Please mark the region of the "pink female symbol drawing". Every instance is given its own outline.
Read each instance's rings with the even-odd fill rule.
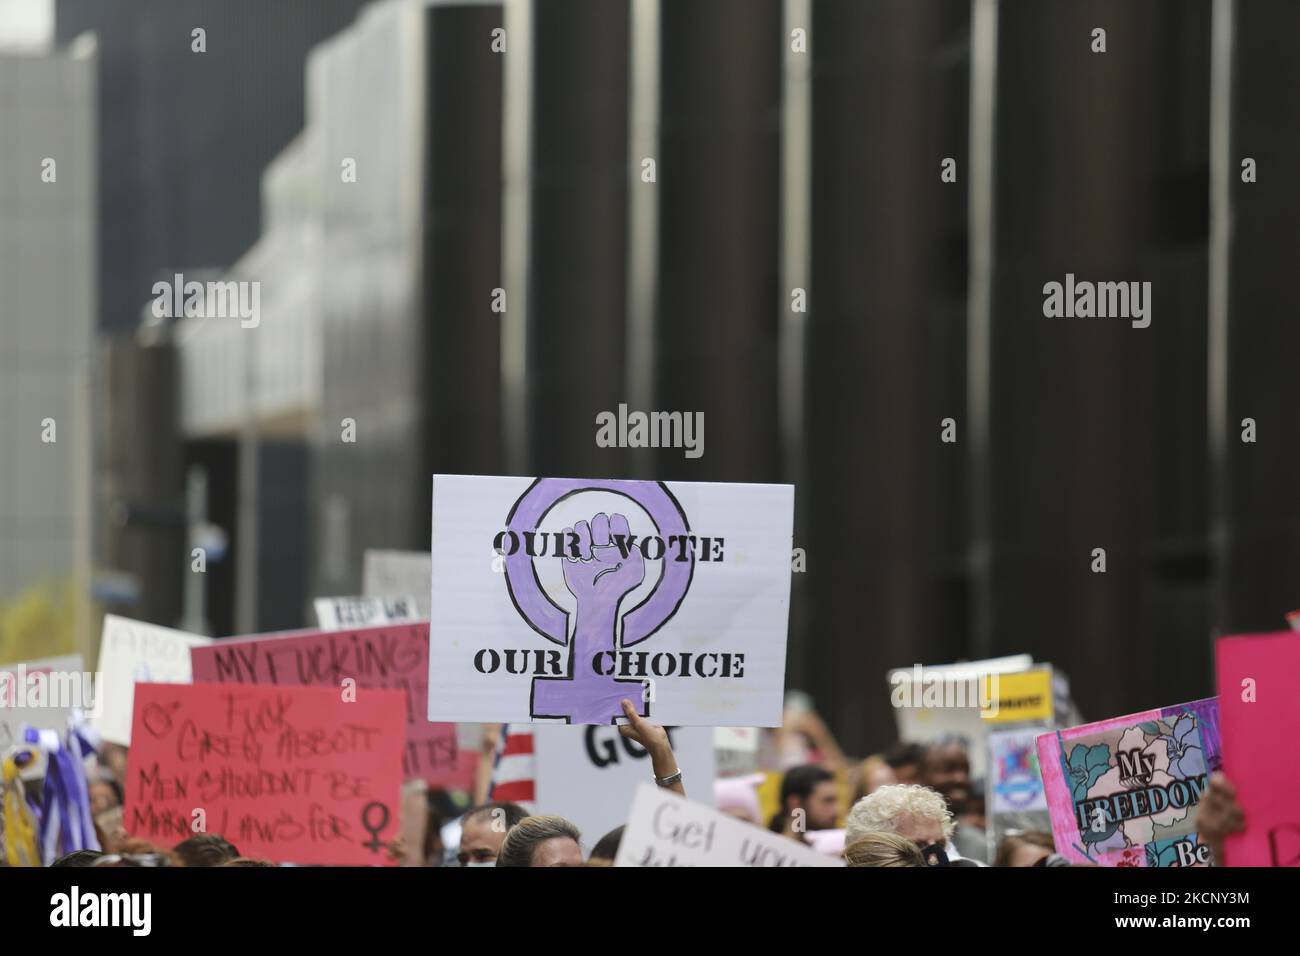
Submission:
[[[563,718],[570,723],[611,723],[622,715],[621,700],[632,699],[642,717],[650,715],[641,690],[644,681],[600,673],[594,664],[601,656],[641,642],[657,632],[677,612],[691,584],[695,555],[683,549],[684,560],[664,556],[663,571],[647,598],[624,612],[623,601],[645,580],[646,560],[624,515],[601,513],[563,529],[564,553],[563,578],[576,603],[573,637],[567,661],[567,676],[533,678],[529,712],[536,718]],[[545,478],[536,480],[514,504],[505,526],[519,538],[538,531],[547,514],[561,501],[585,491],[604,491],[628,497],[650,517],[657,535],[665,541],[674,536],[685,542],[689,533],[687,518],[678,502],[663,483],[652,481],[563,479]],[[510,596],[522,618],[544,638],[562,645],[569,644],[569,614],[545,593],[530,556],[522,547],[505,557],[505,577]]]

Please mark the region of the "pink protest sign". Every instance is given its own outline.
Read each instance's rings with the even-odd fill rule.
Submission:
[[[140,683],[135,687],[130,768],[125,788],[124,826],[134,836],[170,847],[202,831],[222,835],[247,856],[281,862],[330,865],[392,865],[388,847],[398,835],[403,695],[392,690],[362,690],[354,702],[344,702],[336,691],[326,688],[158,684]]]
[[[1223,638],[1216,642],[1217,668],[1224,772],[1234,786],[1247,824],[1245,832],[1228,837],[1224,846],[1225,864],[1232,866],[1300,866],[1300,765],[1291,757],[1300,739],[1300,636],[1291,631]]]
[[[403,768],[405,777],[423,779],[435,787],[471,789],[478,755],[458,750],[455,724],[427,721],[429,630],[427,621],[344,630],[308,630],[222,640],[191,650],[194,683],[234,683],[279,686],[314,686],[342,688],[344,679],[353,679],[357,688],[398,689],[406,693],[406,724]]]
[[[1207,785],[1209,775],[1220,767],[1220,740],[1217,701],[1211,698],[1046,733],[1037,738],[1039,763],[1057,851],[1075,862],[1124,867],[1205,866],[1211,862],[1211,848],[1197,836],[1195,825],[1196,808]]]

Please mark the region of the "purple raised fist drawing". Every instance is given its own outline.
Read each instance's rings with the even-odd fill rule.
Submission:
[[[589,521],[582,520],[558,533],[564,547],[554,554],[524,546],[505,552],[506,589],[523,620],[542,637],[568,649],[565,673],[533,677],[528,712],[537,719],[563,718],[567,723],[610,724],[626,717],[621,701],[628,699],[639,716],[650,716],[646,679],[617,676],[616,659],[620,652],[650,638],[674,616],[690,587],[695,559],[692,551],[671,557],[661,554],[648,569],[644,546],[635,542],[626,515],[598,513]],[[539,478],[520,496],[506,517],[506,530],[519,542],[543,531],[547,515],[558,502],[582,492],[606,492],[626,497],[648,518],[647,529],[661,541],[684,541],[691,531],[684,510],[662,482],[649,481]],[[576,600],[569,611],[543,589],[534,562],[560,560],[564,585]],[[648,593],[634,606],[626,599],[644,583],[652,583]]]
[[[600,513],[589,522],[579,520],[574,528],[563,528],[564,541],[571,542],[573,534],[577,536],[577,557],[564,557],[563,573],[566,586],[578,602],[579,628],[583,618],[613,613],[616,621],[618,607],[623,597],[643,582],[645,574],[645,560],[639,549],[629,544],[632,540],[629,525],[625,516],[618,514],[610,516]]]
[[[617,650],[621,601],[645,579],[645,558],[633,542],[627,518],[619,513],[609,516],[600,512],[589,521],[578,521],[574,528],[563,528],[566,556],[562,557],[564,582],[577,601],[571,654],[572,678],[557,682],[541,677],[534,682],[534,703],[544,714],[561,713],[577,722],[609,722],[621,713],[620,700],[630,696],[641,698],[627,685],[640,683],[596,674],[592,663],[600,654]],[[571,553],[576,535],[576,555]]]

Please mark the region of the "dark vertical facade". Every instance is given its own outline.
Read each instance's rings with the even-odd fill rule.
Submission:
[[[308,480],[309,448],[305,442],[295,439],[262,442],[258,450],[258,557],[264,580],[274,581],[274,586],[259,588],[257,595],[257,621],[259,631],[287,630],[300,627],[303,621],[316,619],[310,605],[306,563],[303,559],[302,544],[308,537],[308,503],[302,491]]]
[[[228,537],[226,553],[219,561],[209,557],[204,576],[205,616],[214,636],[238,635],[235,616],[236,571],[239,551],[238,492],[239,444],[232,439],[219,438],[185,442],[185,470],[197,466],[207,474],[207,520],[224,530]],[[282,538],[274,543],[276,567],[275,571],[291,584],[299,583],[297,568],[284,566],[284,550],[292,549],[295,561],[301,563],[302,538]],[[273,601],[297,600],[303,592],[285,589],[278,592]],[[188,559],[184,565],[184,573],[191,573]],[[287,530],[282,526],[271,530],[271,534]],[[295,491],[300,501],[303,497],[300,487]],[[296,620],[292,627],[300,626],[301,622]]]
[[[623,451],[595,446],[596,416],[628,399],[624,391],[628,160],[628,90],[629,4],[623,0],[577,0],[567,3],[531,1],[532,65],[528,108],[531,137],[528,192],[529,220],[527,283],[527,460],[530,475],[621,475]]]
[[[93,530],[96,568],[133,575],[141,584],[138,602],[124,606],[105,606],[108,611],[167,626],[176,626],[182,615],[183,575],[190,573],[183,501],[184,475],[176,393],[177,360],[174,348],[169,341],[146,346],[132,341],[112,341],[99,346],[99,377],[95,429],[100,438],[95,447],[95,522]]]
[[[1116,714],[1212,693],[1207,632],[1206,246],[1208,233],[1209,2],[1103,3],[1063,6],[1005,0],[999,8],[995,223],[989,399],[989,485],[987,522],[990,563],[978,583],[989,606],[989,629],[974,646],[992,654],[1028,651],[1067,670],[1086,715]],[[1067,272],[1084,281],[1151,281],[1151,326],[1140,330],[1122,318],[1045,318],[1043,284],[1066,281]],[[1092,53],[1092,30],[1106,29],[1106,53]],[[1105,549],[1106,573],[1091,571],[1096,548]]]
[[[663,479],[768,482],[780,480],[777,401],[777,346],[779,298],[780,120],[782,65],[782,12],[779,0],[720,0],[704,4],[679,0],[663,0],[661,7],[660,120],[655,186],[658,195],[657,294],[654,328],[653,409],[704,414],[704,455],[687,460],[681,448],[660,449],[651,456],[655,477]]]
[[[492,31],[502,26],[502,8],[494,3],[432,6],[426,12],[427,71],[424,127],[427,131],[423,166],[422,301],[418,308],[418,339],[426,364],[419,384],[420,458],[413,480],[417,504],[415,527],[399,546],[428,549],[431,508],[431,475],[435,473],[491,474],[500,472],[502,461],[499,353],[500,335],[499,316],[490,310],[491,290],[499,286],[501,245],[502,57],[489,47]]]
[[[896,734],[884,673],[892,667],[949,661],[966,655],[963,468],[967,130],[969,5],[938,2],[855,3],[850,0],[815,0],[811,33],[812,81],[811,227],[804,408],[805,487],[797,489],[798,543],[806,548],[808,564],[804,579],[808,628],[794,647],[819,708],[852,749],[886,745]],[[940,442],[942,418],[956,420],[958,443]],[[956,160],[957,183],[940,181],[942,159]]]
[[[1219,604],[1214,622],[1218,633],[1282,629],[1284,612],[1300,606],[1300,495],[1294,477],[1300,464],[1300,404],[1291,388],[1290,361],[1300,348],[1300,327],[1294,319],[1294,280],[1300,266],[1300,186],[1293,175],[1300,162],[1300,104],[1293,92],[1300,88],[1300,60],[1279,49],[1279,39],[1300,36],[1300,7],[1286,2],[1248,0],[1236,4],[1228,175],[1231,206],[1227,339],[1227,408],[1222,460],[1215,465],[1223,483],[1220,493]],[[1241,162],[1248,157],[1257,161],[1257,183],[1243,183]],[[1241,441],[1244,418],[1256,420],[1256,443]]]

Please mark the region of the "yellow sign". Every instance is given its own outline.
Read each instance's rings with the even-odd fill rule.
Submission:
[[[1053,693],[1050,667],[1026,672],[991,675],[986,676],[986,700],[996,701],[996,712],[991,705],[988,712],[981,715],[986,721],[998,723],[1051,720],[1054,715]]]

